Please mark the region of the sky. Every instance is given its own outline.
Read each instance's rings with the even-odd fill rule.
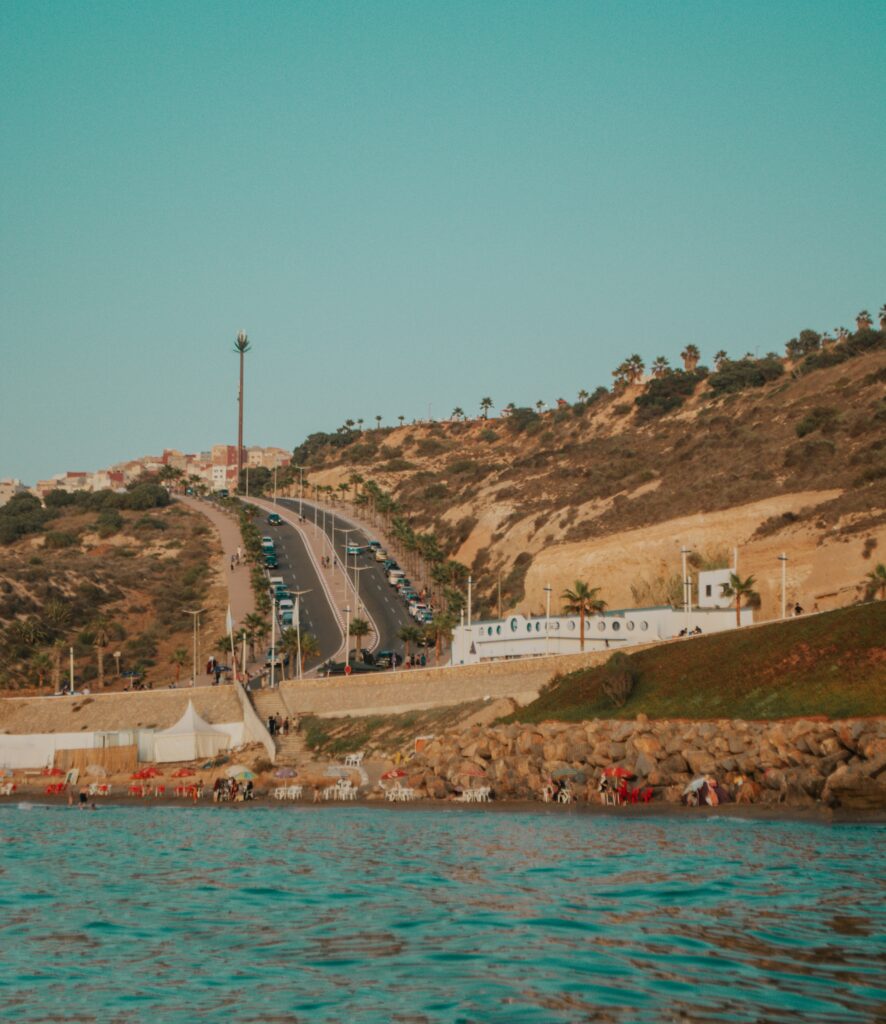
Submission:
[[[137,2],[93,3],[6,0],[0,8],[0,474],[31,482],[63,470],[90,470],[170,446],[191,452],[236,439],[237,331],[248,332],[245,443],[293,447],[315,430],[334,430],[347,419],[446,418],[457,405],[472,413],[487,394],[496,405],[550,402],[611,382],[611,372],[626,355],[677,357],[690,341],[706,356],[778,350],[802,328],[831,329],[886,303],[886,60],[886,6],[881,2],[496,2]]]

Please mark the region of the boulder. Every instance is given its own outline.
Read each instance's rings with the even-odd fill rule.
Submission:
[[[652,757],[656,759],[664,756],[664,751],[661,742],[655,735],[649,734],[635,735],[632,739],[631,743],[634,749],[638,752]]]
[[[839,806],[849,809],[886,810],[886,778],[882,774],[877,778],[864,774],[860,766],[851,767],[845,764],[839,767],[827,778],[822,794],[822,799],[832,806]]]
[[[695,775],[712,774],[716,773],[716,761],[708,750],[693,749],[683,751],[682,756],[692,771]]]

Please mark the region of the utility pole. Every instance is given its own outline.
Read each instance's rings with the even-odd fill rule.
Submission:
[[[781,617],[783,621],[786,617],[786,568],[788,560],[787,554],[783,552],[777,557],[781,564]]]
[[[199,616],[206,610],[202,608],[198,610],[186,610],[186,614],[192,615],[193,631],[193,648],[192,671],[192,680],[191,685],[193,688],[196,684],[198,644]]]
[[[276,463],[273,469],[273,502],[276,506],[277,500],[277,468]]]
[[[502,603],[501,580],[501,571],[499,568],[498,574],[497,591],[498,603],[498,620],[501,621],[502,617]]]
[[[351,609],[349,605],[347,605],[344,610],[346,614],[345,645],[345,665],[349,665],[350,625],[350,617]],[[393,668],[397,668],[395,664]]]
[[[271,661],[271,665],[269,683],[269,688],[273,689],[275,685],[276,638],[276,622],[277,600],[276,595],[272,599]]]
[[[550,584],[547,584],[544,589],[546,597],[546,613],[545,632],[546,636],[545,653],[548,654],[550,653],[549,639],[550,635],[550,620],[551,600],[552,588]]]
[[[70,694],[74,694],[74,648],[72,645],[69,649],[69,690]]]
[[[311,592],[310,588],[305,590],[295,591],[295,618],[297,637],[297,671],[296,678],[301,680],[302,674],[301,638],[300,617],[300,597]]]
[[[691,583],[687,574],[687,557],[691,550],[681,545],[682,567],[683,591],[683,598],[685,618],[685,632],[688,636],[690,625]]]
[[[472,627],[472,576],[469,575],[467,583],[467,626],[470,631]]]

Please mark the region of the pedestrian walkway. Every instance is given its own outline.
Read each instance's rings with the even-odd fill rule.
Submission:
[[[236,557],[238,550],[243,547],[238,521],[232,516],[226,513],[213,503],[186,496],[180,496],[176,499],[207,518],[216,529],[222,548],[222,569],[227,579],[230,607],[236,629],[244,623],[246,616],[255,612],[255,599],[251,584],[249,564],[244,560],[231,568],[232,557]]]

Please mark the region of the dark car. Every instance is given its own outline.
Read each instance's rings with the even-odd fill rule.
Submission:
[[[399,567],[398,563],[393,559],[388,559],[383,562],[383,567],[386,573],[394,569],[398,569]]]
[[[342,662],[329,661],[320,667],[320,675],[339,676],[346,675],[345,668],[345,664]],[[363,674],[375,672],[379,670],[378,665],[369,665],[359,661],[350,661],[351,674]]]
[[[395,651],[379,651],[375,658],[375,663],[378,668],[393,668],[403,663],[403,657]]]
[[[279,514],[275,513],[270,513],[267,518],[268,524],[274,525],[278,525],[282,523],[282,519]]]

